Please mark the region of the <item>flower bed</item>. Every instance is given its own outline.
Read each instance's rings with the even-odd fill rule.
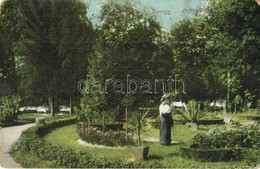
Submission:
[[[91,126],[89,129],[85,128],[86,129],[82,132],[81,124],[78,124],[77,129],[79,135],[82,140],[92,144],[95,144],[109,146],[118,146],[133,145],[135,142],[133,138],[134,137],[129,136],[127,140],[126,140],[124,131],[116,131],[110,130],[103,133],[99,128]]]

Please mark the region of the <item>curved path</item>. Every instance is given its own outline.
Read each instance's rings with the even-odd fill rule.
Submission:
[[[36,124],[32,123],[34,124],[28,124],[17,126],[8,127],[2,128],[0,126],[0,168],[21,168],[21,166],[15,162],[9,153],[13,144],[18,140],[22,132],[27,129],[31,127]]]

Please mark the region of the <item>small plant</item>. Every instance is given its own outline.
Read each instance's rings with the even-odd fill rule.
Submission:
[[[189,101],[188,105],[183,110],[183,115],[189,122],[193,123],[198,124],[198,121],[207,113],[202,112],[201,110],[200,103],[195,101],[196,100],[192,100],[190,101]]]
[[[147,122],[146,118],[149,112],[149,110],[139,110],[135,112],[134,112],[131,117],[129,121],[132,126],[133,126],[133,130],[134,130],[138,138],[137,142],[139,147],[141,144],[141,133],[144,132],[144,127],[147,126]]]

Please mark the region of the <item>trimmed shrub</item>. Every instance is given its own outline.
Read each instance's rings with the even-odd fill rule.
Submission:
[[[243,156],[242,155],[242,150],[238,148],[231,149],[233,148],[225,149],[207,149],[189,148],[181,148],[181,153],[182,157],[189,158],[206,162],[207,161],[211,162],[222,161],[228,161],[241,160]]]
[[[192,148],[212,149],[217,148],[232,148],[236,147],[247,148],[260,148],[260,144],[259,142],[260,138],[260,134],[259,127],[257,126],[251,126],[247,128],[234,129],[229,131],[223,130],[214,130],[210,131],[207,135],[205,134],[198,134],[194,137],[190,146]]]
[[[40,136],[41,137],[48,133],[53,129],[56,128],[61,127],[72,124],[75,124],[77,120],[77,117],[74,117],[70,118],[66,118],[57,120],[50,122],[49,122],[45,125],[41,125],[37,126],[36,130],[36,134]]]
[[[260,160],[260,150],[258,149],[246,149],[243,153],[243,159],[247,161],[248,164],[252,164],[255,165],[259,164]]]
[[[211,130],[206,134],[199,133],[194,137],[190,146],[191,147],[181,148],[181,155],[186,158],[192,158],[197,160],[206,161],[226,161],[239,160],[244,159],[248,161],[248,163],[260,162],[260,150],[259,152],[260,144],[259,142],[260,138],[260,133],[259,126],[249,126],[245,127],[241,126],[240,127],[229,129],[231,130],[223,130],[215,129]]]

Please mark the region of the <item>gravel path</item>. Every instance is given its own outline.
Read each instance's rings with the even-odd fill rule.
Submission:
[[[34,125],[35,124],[27,124],[25,125],[16,126],[1,128],[0,126],[0,168],[21,168],[21,166],[14,161],[9,153],[13,144],[18,140],[22,132],[30,127]]]

